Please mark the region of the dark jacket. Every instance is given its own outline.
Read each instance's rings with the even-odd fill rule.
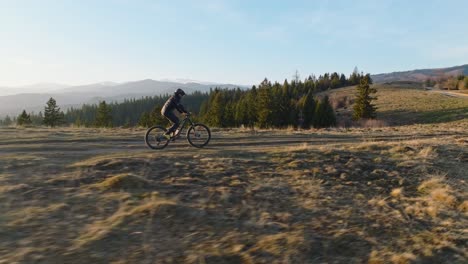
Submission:
[[[161,113],[161,114],[166,115],[166,113],[171,112],[175,109],[176,109],[181,113],[185,113],[187,112],[184,108],[182,104],[180,103],[181,99],[181,96],[177,95],[173,95],[168,99],[162,108]]]

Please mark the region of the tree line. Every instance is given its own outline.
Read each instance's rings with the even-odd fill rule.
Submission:
[[[18,117],[12,119],[7,115],[4,120],[0,120],[0,125],[6,126],[10,125],[14,123],[21,126],[30,125],[44,125],[48,126],[53,127],[59,126],[65,124],[64,114],[57,105],[56,100],[51,97],[47,102],[44,111],[44,115],[41,110],[38,114],[32,113],[27,113],[24,109]]]
[[[322,99],[314,98],[313,90],[308,87],[301,81],[297,82],[293,81],[290,83],[286,80],[282,85],[277,82],[273,84],[266,78],[258,87],[254,86],[249,90],[245,91],[238,89],[233,90],[221,89],[216,89],[211,93],[209,98],[201,107],[200,112],[201,120],[211,126],[220,127],[237,127],[241,126],[252,127],[257,126],[261,128],[282,128],[290,126],[308,128],[312,126],[316,127],[333,126],[336,122],[335,116],[327,97],[325,95]]]
[[[24,109],[19,116],[15,117],[6,116],[3,120],[0,118],[0,126],[7,126],[15,124],[24,126],[27,125],[37,126],[44,125],[52,127],[64,125],[71,125],[81,127],[117,127],[121,126],[126,127],[143,126],[147,126],[155,124],[164,124],[166,118],[161,118],[160,111],[162,106],[170,95],[166,94],[158,96],[148,96],[137,99],[126,99],[122,102],[116,102],[108,103],[105,101],[101,101],[97,104],[85,104],[78,108],[70,108],[64,112],[58,107],[56,101],[51,97],[43,110],[45,111],[27,113]],[[203,101],[208,99],[210,93],[203,93],[197,91],[184,97],[184,104],[188,109],[192,109],[197,112]]]
[[[109,104],[102,100],[99,104],[86,104],[79,108],[71,108],[66,111],[65,115],[65,119],[68,124],[72,124],[76,126],[93,127],[132,127],[140,125],[147,126],[156,122],[150,122],[156,118],[162,106],[170,95],[166,94],[157,96],[148,96],[137,99],[126,99],[122,102],[113,102]],[[192,109],[197,112],[201,105],[208,97],[208,93],[204,93],[197,91],[184,97],[183,102],[187,109]],[[152,119],[146,121],[141,119],[148,119],[151,114]]]
[[[215,88],[206,93],[196,92],[186,95],[182,102],[186,108],[192,112],[196,120],[217,127],[237,127],[241,126],[267,128],[282,128],[290,126],[304,128],[317,127],[315,128],[335,126],[336,122],[335,114],[327,96],[320,96],[320,92],[330,89],[353,85],[358,85],[357,101],[354,108],[355,118],[375,118],[375,107],[369,102],[374,99],[368,94],[375,93],[375,89],[368,88],[372,81],[369,74],[359,73],[356,68],[348,79],[344,74],[332,73],[326,73],[318,77],[311,75],[301,81],[297,73],[290,82],[286,79],[282,84],[277,82],[271,83],[266,77],[260,84],[249,89],[227,89]],[[0,125],[10,125],[16,122],[19,125],[44,125],[52,127],[63,125],[72,125],[80,127],[132,127],[137,126],[148,127],[156,124],[168,125],[167,121],[160,113],[162,106],[170,95],[166,94],[158,96],[149,96],[136,99],[126,99],[122,102],[113,102],[109,104],[104,100],[96,104],[85,104],[79,108],[70,108],[66,112],[62,112],[53,98],[49,99],[43,113],[28,113],[24,111],[17,117],[13,119],[7,116],[4,120],[0,120]]]
[[[322,91],[352,85],[360,84],[362,80],[366,80],[369,85],[371,81],[370,75],[359,74],[356,69],[348,79],[343,74],[339,75],[337,73],[320,75],[318,79],[311,75],[303,81],[296,78],[290,82],[286,80],[281,84],[277,82],[271,83],[266,77],[258,86],[254,86],[249,90],[234,89],[236,90],[216,89],[210,94],[210,98],[201,105],[200,112],[201,120],[211,126],[220,127],[237,127],[241,126],[267,128],[278,128],[293,127],[308,128],[313,127],[317,128],[335,126],[336,122],[335,114],[327,96],[315,96]],[[357,118],[363,117],[374,118],[375,114],[364,115],[369,111],[375,111],[372,104],[360,108],[365,109],[356,115]],[[373,100],[370,96],[362,96],[364,100]],[[371,93],[374,91],[369,89],[364,93]]]

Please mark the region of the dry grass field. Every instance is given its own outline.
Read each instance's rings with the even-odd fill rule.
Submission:
[[[372,128],[332,129],[296,131],[286,130],[213,130],[212,141],[205,149],[197,149],[189,146],[182,138],[162,151],[148,150],[143,143],[144,129],[0,128],[0,263],[346,263],[468,263],[468,182],[468,120],[456,115],[467,115],[465,110],[448,116],[448,122],[423,122],[419,124]],[[408,111],[423,117],[432,110],[417,110],[418,106],[407,106]],[[382,115],[390,115],[391,109],[386,110],[383,97],[379,104]],[[401,113],[392,112],[395,119]]]
[[[414,88],[410,86],[394,85],[376,85],[377,93],[372,96],[377,96],[377,100],[374,102],[377,108],[380,125],[405,125],[417,123],[422,124],[433,124],[468,119],[468,97],[459,98],[439,93],[441,91],[428,91],[421,88]],[[331,101],[338,113],[338,121],[347,121],[351,118],[352,110],[352,104],[354,100],[355,91],[354,87],[347,87],[329,91]]]

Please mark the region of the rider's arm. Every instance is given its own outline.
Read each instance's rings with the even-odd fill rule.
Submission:
[[[181,113],[187,113],[187,112],[181,103],[180,104],[181,97],[173,96],[172,99],[174,101],[172,101],[176,109]]]
[[[187,112],[182,104],[181,105],[180,103],[176,105],[177,110],[181,113],[187,113]]]

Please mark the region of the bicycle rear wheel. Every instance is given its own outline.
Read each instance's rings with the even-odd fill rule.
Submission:
[[[165,132],[166,133],[167,129],[163,127],[159,126],[154,126],[150,128],[146,131],[145,138],[145,142],[148,147],[152,149],[161,149],[165,148],[168,144],[169,140],[164,137]]]
[[[209,143],[211,137],[211,133],[208,127],[202,124],[195,124],[189,128],[187,132],[187,139],[190,144],[195,147],[200,148],[204,147],[205,146]]]

